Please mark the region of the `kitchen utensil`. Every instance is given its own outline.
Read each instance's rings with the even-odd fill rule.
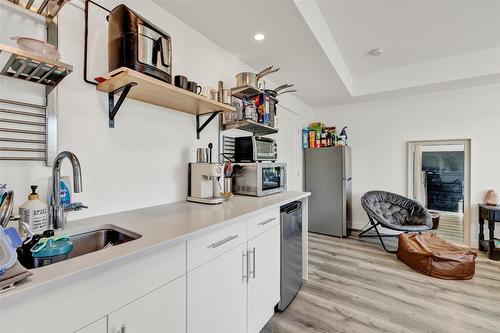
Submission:
[[[205,97],[210,98],[211,98],[211,90],[214,90],[214,88],[206,86],[204,86],[203,88],[202,86],[201,92],[200,94]]]
[[[270,66],[265,69],[257,73],[249,72],[242,72],[237,74],[236,77],[236,86],[238,87],[247,85],[256,88],[258,88],[258,80],[267,75],[278,71],[281,68],[274,68],[274,66]]]
[[[298,90],[296,89],[291,89],[283,91],[280,90],[282,90],[294,87],[294,84],[284,84],[274,89],[265,89],[265,93],[275,98],[279,95],[286,93],[292,92],[296,92]]]
[[[231,105],[235,108],[234,117],[234,121],[239,121],[243,120],[243,104],[242,100],[238,98],[232,97],[231,100]]]
[[[60,54],[55,46],[51,44],[47,43],[43,41],[27,37],[21,37],[17,36],[15,37],[11,37],[12,40],[16,40],[16,42],[19,48],[26,51],[31,52],[56,61],[60,59]]]
[[[187,91],[188,90],[194,93],[199,94],[200,94],[202,89],[201,87],[197,85],[197,83],[193,81],[188,81],[187,87]]]
[[[25,267],[30,269],[34,267],[34,260],[32,254],[30,250],[37,244],[40,239],[44,238],[48,238],[54,236],[54,230],[47,230],[40,234],[36,234],[31,237],[27,237],[22,244],[17,250],[19,262]]]
[[[209,153],[209,149],[207,148],[197,148],[196,155],[196,162],[199,163],[208,163],[209,159],[208,157]]]
[[[14,202],[14,192],[12,191],[7,191],[2,194],[2,195],[0,207],[0,226],[5,228],[9,222],[12,213]]]
[[[168,83],[172,83],[172,48],[171,37],[165,32],[126,6],[122,4],[114,8],[108,15],[108,70],[112,71],[122,67],[126,67]]]
[[[187,200],[193,202],[208,204],[218,204],[223,202],[224,200],[221,196],[222,191],[220,187],[219,179],[222,175],[222,165],[218,163],[190,163],[189,168],[188,195]]]
[[[188,79],[186,76],[180,75],[176,75],[174,78],[174,82],[175,86],[180,88],[183,89],[188,89]]]
[[[231,104],[231,89],[221,89],[223,90],[219,90],[219,96],[218,100],[223,103],[226,104]]]
[[[287,93],[297,92],[299,90],[295,89],[289,89],[291,90],[282,91],[278,92],[277,95],[277,96]]]
[[[41,238],[38,242],[30,251],[32,254],[34,261],[34,268],[40,267],[52,264],[61,261],[68,259],[70,254],[73,249],[73,244],[70,240],[69,235],[59,235],[46,238]]]
[[[212,154],[213,144],[211,143],[208,144],[209,154],[209,163],[212,163]]]
[[[294,87],[294,84],[284,84],[282,85],[277,87],[273,89],[273,90],[277,92],[281,90]]]
[[[211,89],[209,92],[209,97],[211,100],[218,101],[218,90],[216,89]]]
[[[25,231],[28,237],[33,237],[35,235],[28,223],[22,222],[20,222],[20,224]]]
[[[232,176],[232,163],[229,161],[225,163],[224,168],[224,177],[229,178]]]
[[[249,101],[244,101],[243,104],[244,104],[243,111],[243,119],[246,120],[257,121],[257,114],[255,109],[255,105],[253,102]]]
[[[225,199],[227,196],[229,200],[230,196],[228,194],[232,193],[232,178],[229,177],[225,177],[224,180],[224,188],[223,192]]]
[[[15,228],[12,227],[4,229],[3,227],[0,227],[0,276],[5,273],[5,271],[11,267],[16,263],[17,259],[17,255],[16,248],[21,245],[22,242]]]

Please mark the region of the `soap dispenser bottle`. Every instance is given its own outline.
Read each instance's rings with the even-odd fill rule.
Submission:
[[[36,192],[38,186],[32,184],[31,189],[31,193],[28,197],[28,201],[23,204],[19,209],[19,213],[21,217],[20,221],[19,230],[21,235],[24,236],[26,235],[25,229],[22,224],[23,222],[27,224],[33,234],[42,233],[49,228],[48,210],[48,206],[43,202],[39,198],[39,196]]]

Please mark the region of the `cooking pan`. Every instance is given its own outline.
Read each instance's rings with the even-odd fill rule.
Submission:
[[[266,93],[271,96],[275,98],[280,95],[283,94],[288,93],[295,92],[298,90],[297,89],[288,89],[289,87],[290,88],[294,87],[294,84],[284,84],[274,89],[266,89],[265,92]],[[283,90],[285,89],[289,90]]]
[[[278,71],[281,68],[274,68],[274,66],[270,66],[265,69],[257,73],[249,72],[242,72],[237,74],[236,77],[236,86],[238,87],[247,85],[256,88],[258,88],[258,81],[264,76]]]

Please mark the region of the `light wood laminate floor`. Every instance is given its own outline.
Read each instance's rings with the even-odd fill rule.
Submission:
[[[350,332],[470,332],[500,332],[500,263],[489,260],[484,254],[480,253],[477,260],[476,273],[473,279],[468,281],[450,281],[437,279],[425,276],[414,271],[398,260],[396,256],[385,252],[376,239],[357,240],[357,236],[343,239],[310,233],[309,257],[310,269],[309,280],[305,283],[295,299],[284,312],[275,314],[262,331],[263,333]]]

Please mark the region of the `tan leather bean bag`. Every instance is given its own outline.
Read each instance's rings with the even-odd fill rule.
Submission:
[[[415,270],[423,274],[442,279],[459,280],[472,279],[475,269],[475,259],[477,255],[473,250],[453,244],[441,239],[436,235],[432,233],[426,233],[424,234],[400,234],[397,253],[397,257],[403,262]]]

